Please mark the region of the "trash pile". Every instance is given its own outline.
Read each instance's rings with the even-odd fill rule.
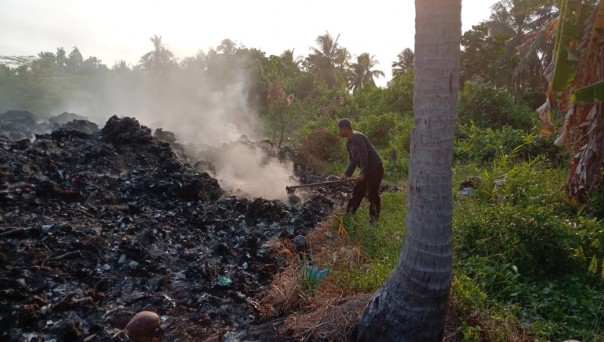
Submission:
[[[169,341],[199,341],[232,328],[246,326],[259,318],[257,295],[285,265],[285,261],[271,251],[269,240],[277,238],[292,239],[314,227],[329,214],[336,204],[327,192],[344,193],[341,188],[324,188],[306,196],[305,201],[294,204],[275,200],[237,198],[225,192],[214,178],[179,159],[171,145],[152,136],[151,130],[132,118],[111,117],[100,131],[96,125],[78,117],[66,117],[49,124],[55,129],[50,133],[38,134],[33,130],[40,128],[33,117],[7,117],[5,112],[0,117],[0,154],[0,341],[106,341],[127,338],[124,329],[137,313],[147,311],[158,314],[161,327],[153,332],[153,339]],[[302,174],[302,182],[317,181],[309,174]]]

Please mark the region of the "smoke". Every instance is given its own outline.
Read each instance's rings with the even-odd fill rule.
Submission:
[[[259,97],[257,89],[253,90],[244,59],[235,63],[221,76],[210,78],[200,70],[175,68],[169,72],[159,75],[141,75],[141,71],[120,72],[120,78],[112,77],[99,80],[100,87],[93,92],[85,89],[63,103],[60,110],[74,112],[88,117],[101,127],[111,115],[136,117],[141,123],[153,129],[160,128],[176,133],[178,143],[186,145],[191,155],[203,156],[215,166],[215,176],[223,188],[245,196],[272,199],[283,199],[287,197],[285,187],[293,184],[293,164],[271,157],[267,150],[245,142],[242,137],[256,141],[261,140],[257,106]]]
[[[214,164],[216,169],[216,177],[221,184],[233,193],[244,196],[261,197],[268,199],[283,199],[287,198],[285,187],[295,183],[292,178],[293,170],[293,163],[289,161],[282,162],[272,156],[262,147],[239,142],[226,145],[219,149],[221,157],[215,160]]]

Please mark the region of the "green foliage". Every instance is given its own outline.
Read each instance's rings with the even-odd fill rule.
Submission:
[[[353,102],[358,106],[360,113],[360,117],[374,113],[379,113],[383,112],[384,107],[383,98],[386,90],[377,87],[372,86],[368,87],[364,87],[357,91],[353,93],[352,98]]]
[[[523,93],[521,97],[517,99],[517,102],[525,104],[530,108],[534,110],[535,110],[541,106],[545,103],[546,99],[545,93],[540,91],[532,91],[524,93]]]
[[[404,225],[406,213],[405,209],[406,193],[383,193],[382,198],[382,205],[379,225],[369,225],[368,203],[364,201],[355,215],[347,215],[340,212],[333,215],[331,223],[333,231],[338,231],[339,224],[343,224],[355,249],[362,253],[362,258],[368,260],[363,268],[344,271],[334,274],[335,278],[349,286],[365,290],[374,290],[381,286],[397,263],[405,233]]]
[[[353,128],[367,135],[381,155],[384,164],[386,180],[398,182],[408,175],[408,169],[410,137],[410,132],[413,126],[413,118],[409,115],[402,115],[392,112],[381,114],[367,114],[362,116]]]
[[[414,78],[414,74],[413,70],[409,70],[406,72],[396,76],[389,82],[388,87],[384,90],[382,98],[383,98],[381,111],[386,112],[392,112],[405,113],[413,111],[413,93],[414,89],[413,84]]]
[[[349,64],[350,54],[346,48],[340,46],[338,42],[339,35],[334,38],[328,31],[323,35],[319,35],[316,39],[317,47],[312,47],[312,53],[306,57],[303,63],[305,68],[309,70],[325,83],[329,88],[338,88],[342,89],[346,88],[345,80],[346,78],[346,70]]]
[[[414,68],[414,59],[415,55],[413,51],[409,48],[405,48],[404,50],[397,55],[397,61],[392,63],[392,73],[394,77],[408,73],[413,72]]]
[[[454,149],[454,157],[456,161],[464,163],[471,162],[486,165],[499,158],[504,157],[510,160],[526,160],[538,157],[541,157],[547,161],[550,166],[555,167],[562,165],[567,162],[567,153],[563,150],[554,145],[552,139],[539,139],[535,133],[525,131],[507,126],[497,129],[490,128],[482,129],[474,125],[464,125],[458,127],[456,134],[456,141]]]
[[[510,93],[503,88],[494,87],[491,83],[479,79],[474,79],[466,83],[460,94],[457,111],[458,115],[458,122],[462,125],[468,125],[472,123],[481,128],[499,128],[506,125],[511,126],[515,128],[527,130],[533,127],[537,122],[537,114],[524,104],[516,104]]]
[[[504,56],[506,41],[506,36],[499,34],[495,34],[490,30],[486,23],[472,26],[472,29],[465,32],[462,36],[461,42],[463,49],[461,53],[461,76],[462,84],[477,77],[484,79],[498,86],[505,86],[511,83],[511,77],[510,73],[506,73],[505,67],[513,62]]]
[[[486,306],[487,294],[473,279],[466,274],[461,272],[454,276],[452,282],[452,290],[461,308],[465,310],[482,309]]]
[[[348,88],[354,92],[356,92],[363,88],[370,86],[371,87],[376,87],[375,78],[384,77],[383,71],[379,70],[372,70],[378,63],[378,61],[374,59],[374,56],[370,56],[369,53],[363,53],[357,57],[357,62],[351,64],[350,75],[350,80]]]
[[[604,102],[604,81],[601,81],[576,90],[571,99],[573,101],[579,101],[587,103]]]
[[[59,48],[56,53],[48,52],[42,52],[34,60],[26,58],[20,59],[16,66],[2,65],[0,76],[0,112],[11,109],[25,110],[38,114],[46,114],[53,111],[64,110],[68,101],[83,101],[82,97],[88,99],[97,87],[90,79],[96,79],[109,70],[95,57],[83,58],[79,50],[75,47],[68,56],[63,48]]]
[[[383,89],[376,87],[364,87],[353,94],[353,101],[358,107],[360,117],[375,113],[396,113],[400,115],[412,111],[413,99],[413,69],[396,76],[388,83],[388,87]]]
[[[384,180],[388,182],[398,183],[402,180],[407,178],[409,169],[409,155],[405,150],[400,153],[396,153],[396,159],[392,159],[388,156],[381,156],[384,163]]]
[[[480,210],[476,210],[474,201],[461,201],[457,210],[466,213],[455,222],[458,251],[461,258],[478,255],[496,258],[500,263],[515,265],[523,272],[536,274],[547,273],[564,273],[574,271],[580,264],[571,251],[575,247],[571,242],[576,235],[571,233],[562,218],[556,213],[561,206],[554,204],[560,200],[553,179],[562,181],[563,173],[543,169],[535,163],[521,163],[513,167],[506,167],[500,164],[496,166],[494,171],[482,173],[482,182],[474,197],[489,205],[480,206]]]
[[[500,157],[487,167],[468,163],[456,167],[454,178],[456,185],[471,176],[480,176],[482,182],[476,182],[476,189],[468,196],[457,195],[455,199],[454,222],[455,263],[452,290],[456,308],[461,311],[459,331],[466,339],[513,340],[518,336],[533,336],[541,340],[561,340],[571,338],[594,342],[604,336],[604,329],[598,325],[604,314],[604,279],[602,275],[602,260],[604,256],[604,223],[570,202],[565,202],[559,189],[565,178],[565,171],[551,168],[541,157],[531,161],[516,160]],[[336,280],[352,287],[372,291],[381,286],[397,263],[404,234],[406,193],[384,193],[382,201],[382,216],[379,226],[368,226],[368,210],[365,202],[355,216],[337,214],[332,220],[333,231],[337,231],[341,217],[351,240],[350,245],[362,252],[362,266],[349,270],[338,270],[334,275]]]
[[[347,161],[346,152],[342,139],[336,134],[335,129],[330,130],[323,126],[321,127],[311,128],[310,132],[301,139],[299,145],[299,155],[304,166],[320,173],[330,173],[341,174],[344,166],[335,169],[334,164],[343,163]],[[335,124],[331,127],[336,127]]]
[[[399,128],[402,126],[402,120],[401,116],[395,113],[377,114],[363,115],[353,129],[363,132],[371,141],[376,147],[384,147],[393,139],[395,134],[400,134]]]
[[[591,214],[600,220],[604,220],[604,187],[600,186],[598,190],[589,196],[587,203],[587,207]]]
[[[594,325],[598,316],[604,314],[601,306],[604,301],[604,279],[601,274],[603,253],[604,225],[602,221],[586,215],[585,211],[570,202],[565,202],[559,189],[565,178],[564,170],[550,169],[541,159],[529,162],[516,161],[500,158],[488,169],[477,169],[467,165],[457,168],[456,173],[457,182],[471,174],[480,176],[482,181],[469,196],[458,195],[455,203],[454,230],[456,270],[459,282],[454,290],[457,298],[467,307],[480,308],[505,305],[523,308],[514,314],[531,326],[533,331],[539,338],[558,340],[568,338],[597,339],[604,331]]]

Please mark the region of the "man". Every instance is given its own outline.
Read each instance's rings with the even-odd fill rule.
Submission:
[[[372,223],[377,222],[379,219],[381,200],[379,194],[380,185],[384,174],[384,170],[381,158],[368,138],[362,133],[353,130],[351,121],[347,118],[343,118],[338,121],[339,136],[347,139],[346,146],[349,156],[349,163],[344,173],[340,178],[340,182],[344,182],[351,176],[357,167],[361,169],[360,173],[354,186],[352,196],[347,205],[346,211],[354,214],[360,205],[367,192],[370,205],[370,219]]]

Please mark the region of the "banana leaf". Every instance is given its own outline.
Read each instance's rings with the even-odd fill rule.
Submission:
[[[572,96],[572,102],[578,101],[586,103],[604,102],[604,80],[576,90]]]

